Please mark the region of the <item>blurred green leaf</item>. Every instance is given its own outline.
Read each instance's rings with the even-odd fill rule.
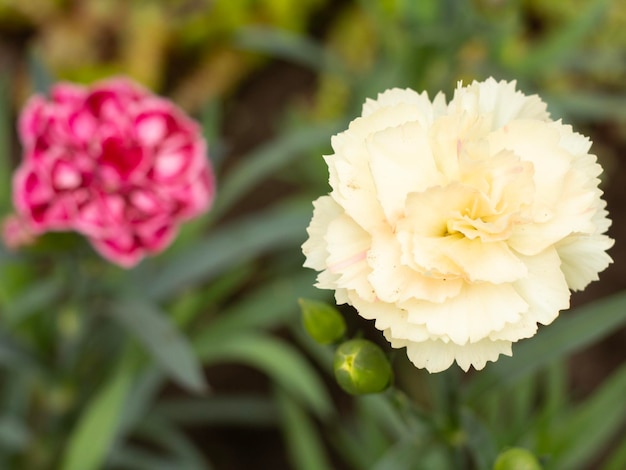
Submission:
[[[368,468],[372,470],[392,470],[439,469],[453,469],[460,468],[451,464],[447,451],[442,445],[435,442],[427,441],[417,441],[410,436],[395,442],[380,459],[375,462]]]
[[[122,360],[113,375],[99,390],[83,411],[76,426],[71,433],[61,468],[65,470],[96,470],[101,468],[114,439],[119,422],[124,402],[132,384],[133,372],[126,355]]]
[[[29,55],[29,72],[32,85],[35,93],[48,94],[55,80],[48,67],[42,60],[40,54],[35,51],[31,51]]]
[[[231,361],[238,362],[258,369],[266,373],[273,380],[293,394],[295,398],[322,417],[328,416],[331,412],[331,401],[323,384],[312,367],[297,350],[280,340],[263,334],[245,333],[224,335],[220,338],[213,338],[209,341],[194,341],[194,345],[198,355],[206,364]]]
[[[588,464],[603,450],[606,444],[626,423],[626,365],[624,365],[600,386],[596,391],[573,410],[564,415],[560,420],[554,420],[553,436],[556,438],[555,449],[558,455],[554,457],[555,463],[554,468],[561,470],[580,469],[589,468]]]
[[[302,154],[306,150],[325,144],[330,144],[330,136],[339,130],[339,123],[332,122],[293,130],[284,133],[280,136],[244,158],[235,169],[222,179],[215,203],[210,213],[210,217],[215,220],[224,214],[242,196],[257,184],[273,174],[279,169]]]
[[[45,278],[40,281],[34,280],[26,286],[24,290],[5,307],[6,321],[12,324],[17,324],[25,319],[29,316],[40,311],[57,308],[58,304],[58,300],[63,292],[63,283],[57,276],[53,277]]]
[[[16,336],[4,331],[0,331],[0,365],[6,368],[16,370],[23,373],[31,369],[38,369],[40,366],[36,357],[29,349],[29,348],[20,341]]]
[[[568,93],[567,95],[545,94],[542,96],[548,104],[552,114],[563,115],[573,118],[586,121],[599,120],[626,120],[626,96],[622,95],[612,95],[597,93],[591,93],[580,91],[576,91],[576,93]]]
[[[120,431],[119,434],[124,435],[131,429],[136,426],[149,411],[152,407],[157,396],[165,380],[162,369],[157,365],[151,365],[142,369],[140,373],[136,374],[135,381],[133,386],[125,402],[119,426]]]
[[[484,469],[488,469],[492,467],[497,455],[497,449],[494,437],[490,429],[483,423],[479,419],[471,410],[464,408],[461,415],[462,426],[467,439],[467,446],[473,458],[475,468]]]
[[[263,53],[309,67],[316,71],[341,75],[345,75],[347,71],[341,60],[328,49],[304,36],[281,30],[265,27],[244,27],[239,30],[234,38],[234,46],[243,49]]]
[[[0,216],[3,216],[9,212],[11,208],[11,185],[13,165],[12,160],[11,136],[13,129],[13,124],[11,114],[11,107],[9,99],[10,82],[7,75],[0,76]]]
[[[415,468],[415,462],[421,459],[421,455],[419,442],[415,441],[412,437],[407,437],[393,443],[384,454],[384,455],[373,463],[370,470],[385,470],[389,469],[400,470],[411,470]],[[427,468],[421,466],[419,468]]]
[[[146,449],[137,445],[123,445],[118,448],[109,460],[113,468],[129,469],[136,470],[187,470],[179,460],[172,456],[162,454],[164,453]]]
[[[404,437],[408,432],[413,433],[414,430],[410,430],[405,419],[408,417],[400,415],[401,411],[393,405],[390,399],[390,395],[393,395],[395,391],[391,389],[389,394],[377,394],[362,396],[357,399],[357,402],[364,411],[375,419],[378,427],[384,430],[391,436],[397,439]]]
[[[535,46],[534,52],[529,55],[526,59],[520,62],[516,72],[521,75],[533,74],[539,71],[543,72],[558,66],[571,57],[578,53],[578,45],[584,38],[593,33],[604,16],[611,0],[596,0],[589,3],[584,10],[574,17],[574,19],[546,38],[542,38],[541,42]]]
[[[332,468],[325,454],[324,447],[319,437],[317,429],[311,419],[298,403],[291,398],[289,394],[277,389],[275,393],[280,413],[282,424],[281,428],[287,444],[288,453],[291,461],[295,469],[300,470],[328,470]]]
[[[202,280],[206,282],[226,269],[253,258],[269,250],[294,246],[304,241],[305,235],[305,228],[312,213],[311,201],[290,201],[246,217],[214,231],[203,240],[190,245],[171,259],[154,275],[147,275],[140,281],[153,299],[163,299],[196,282]]]
[[[192,391],[201,392],[206,389],[206,384],[204,379],[201,365],[196,358],[187,340],[174,326],[167,314],[154,305],[140,298],[119,299],[111,305],[110,311],[117,322],[121,325],[144,346],[154,359],[174,381]]]
[[[153,412],[177,424],[186,426],[201,425],[223,425],[234,426],[238,425],[247,427],[254,426],[275,426],[277,419],[277,410],[275,402],[266,397],[251,395],[238,395],[233,394],[226,396],[212,396],[208,399],[186,398],[176,398],[160,400]]]
[[[513,345],[513,357],[501,357],[497,362],[488,364],[485,369],[475,376],[465,391],[468,400],[475,400],[492,387],[509,385],[557,360],[575,352],[611,333],[626,323],[626,293],[622,292],[591,303],[570,312],[563,312],[554,323],[541,329],[534,337]]]
[[[212,99],[203,106],[201,117],[202,132],[207,142],[209,156],[213,169],[217,175],[222,165],[225,153],[221,139],[222,111],[222,102],[217,99]]]
[[[0,448],[4,449],[19,450],[23,450],[27,445],[32,437],[25,423],[15,416],[5,415],[0,418]]]
[[[246,329],[257,328],[270,328],[297,316],[298,310],[296,299],[304,295],[308,297],[326,298],[328,294],[321,290],[313,288],[315,276],[313,272],[304,269],[290,277],[282,277],[262,285],[257,289],[251,290],[237,302],[223,310],[218,317],[213,320],[202,330],[196,336],[196,342],[209,342],[212,338],[230,334]]]
[[[626,466],[626,437],[622,435],[621,441],[613,452],[609,454],[606,460],[606,464],[601,468],[604,470],[623,470]]]
[[[211,467],[205,459],[201,452],[193,445],[189,437],[171,423],[163,418],[153,414],[149,414],[144,419],[138,428],[135,432],[139,438],[165,450],[176,459],[177,466],[172,469],[181,470],[209,470]]]
[[[254,265],[246,263],[244,264],[235,266],[214,279],[206,288],[189,290],[182,293],[174,299],[170,307],[170,311],[175,322],[182,330],[197,317],[201,315],[203,319],[207,319],[212,316],[213,310],[222,305],[244,288],[244,286],[256,273]]]

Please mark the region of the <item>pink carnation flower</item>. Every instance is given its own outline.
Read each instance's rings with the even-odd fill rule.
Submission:
[[[173,104],[126,79],[114,78],[86,87],[65,83],[54,85],[49,102],[43,96],[35,96],[27,104],[20,117],[19,134],[24,147],[23,162],[14,174],[14,201],[18,212],[34,233],[71,230],[84,234],[102,256],[124,267],[132,267],[145,255],[159,253],[171,242],[181,221],[195,217],[209,208],[214,194],[214,179],[199,126]]]

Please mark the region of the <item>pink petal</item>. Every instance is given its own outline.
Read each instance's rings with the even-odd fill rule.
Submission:
[[[154,146],[158,143],[163,140],[166,135],[167,129],[167,124],[164,118],[158,115],[150,115],[137,120],[135,127],[138,139],[143,145]]]
[[[77,188],[82,183],[82,177],[80,172],[71,164],[65,161],[59,160],[53,165],[52,172],[52,183],[57,190],[67,190]]]
[[[161,153],[156,156],[154,163],[154,172],[155,180],[160,181],[170,179],[181,173],[189,161],[189,157],[188,153],[181,151],[176,152],[166,153]]]

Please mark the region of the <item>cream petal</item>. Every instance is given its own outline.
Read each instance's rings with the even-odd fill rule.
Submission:
[[[446,280],[431,278],[403,264],[401,260],[402,254],[398,240],[390,233],[385,234],[379,233],[372,240],[372,244],[367,256],[367,262],[371,269],[368,279],[375,291],[378,298],[386,302],[395,302],[410,299],[423,299],[435,302],[441,302],[458,294],[463,283],[462,279],[452,279]]]
[[[366,319],[375,321],[375,327],[380,330],[389,330],[397,338],[405,339],[413,341],[422,341],[426,339],[430,336],[428,330],[422,325],[418,325],[412,324],[407,321],[407,315],[405,311],[394,304],[385,302],[378,300],[369,301],[361,297],[354,291],[348,291],[348,295],[350,302],[357,310],[362,317]]]
[[[559,311],[569,307],[570,293],[564,276],[561,270],[559,256],[554,248],[549,248],[539,254],[528,257],[521,257],[528,269],[528,276],[513,283],[514,288],[529,306],[527,316],[536,322],[546,325],[552,322],[558,316]]]
[[[387,223],[378,199],[369,166],[365,158],[357,164],[352,164],[334,155],[324,157],[329,167],[329,181],[333,191],[329,194],[343,209],[347,214],[365,230],[369,232],[374,231],[379,225]]]
[[[328,254],[326,261],[326,267],[331,271],[337,273],[341,273],[352,266],[365,261],[366,254],[371,244],[371,236],[349,217],[344,214],[340,214],[329,222],[323,235],[325,241]]]
[[[446,245],[444,249],[447,256],[462,269],[469,280],[473,282],[478,281],[484,281],[498,284],[511,282],[526,276],[527,272],[526,266],[517,255],[512,252],[505,242],[484,242],[480,239],[469,239],[465,237],[446,237],[451,240]]]
[[[513,151],[521,160],[532,163],[534,170],[533,176],[535,184],[535,201],[542,206],[551,207],[559,200],[564,177],[571,168],[572,156],[565,150],[559,147],[560,134],[557,130],[543,122],[531,120],[517,120],[509,123],[501,129],[492,132],[488,137],[491,152],[495,154],[503,150]]]
[[[606,251],[613,246],[615,241],[604,235],[592,235],[574,234],[560,241],[555,247],[561,260],[561,268],[570,289],[577,290],[582,290],[591,282],[599,279],[598,273],[607,268],[613,261]]]
[[[587,153],[591,147],[591,141],[586,137],[573,131],[573,129],[570,125],[562,124],[560,120],[554,123],[554,127],[558,130],[560,137],[559,145],[573,155],[578,155],[588,157],[592,156],[587,154]],[[595,161],[595,157],[593,157],[593,161]],[[597,176],[599,173],[592,176]]]
[[[544,121],[549,118],[546,104],[536,95],[527,96],[516,90],[516,82],[496,81],[493,77],[481,82],[474,81],[468,87],[463,87],[459,84],[449,105],[450,113],[461,113],[465,112],[485,116],[490,116],[492,120],[491,129],[497,129],[516,119],[534,119]]]
[[[328,253],[326,264],[328,271],[339,276],[335,281],[337,287],[353,289],[366,298],[373,298],[374,294],[366,276],[371,272],[366,261],[366,256],[371,244],[371,236],[366,232],[347,215],[341,214],[330,222],[324,236]]]
[[[490,333],[500,330],[508,323],[515,323],[528,309],[528,305],[510,284],[496,285],[485,283],[465,284],[459,295],[442,303],[434,303],[423,301],[405,301],[401,306],[408,311],[408,318],[411,323],[424,324],[431,334],[448,338],[453,342],[459,345],[476,342],[488,337]]]
[[[302,246],[302,251],[306,258],[303,266],[320,271],[326,269],[326,260],[328,256],[327,243],[324,237],[330,223],[343,212],[342,208],[329,196],[322,196],[313,202],[314,211],[312,219],[307,229],[309,237]]]
[[[368,117],[383,108],[395,108],[398,106],[403,106],[410,105],[421,112],[425,120],[432,123],[433,115],[433,106],[426,91],[419,94],[415,91],[411,89],[405,89],[393,88],[383,92],[378,95],[377,100],[367,98],[363,106],[362,113],[362,117]]]
[[[332,290],[338,288],[338,281],[340,278],[340,274],[333,273],[328,270],[324,270],[319,273],[317,277],[317,281],[315,285],[317,288],[324,289],[328,289]]]
[[[479,193],[473,188],[457,183],[453,183],[446,186],[433,186],[422,192],[414,192],[407,195],[405,207],[405,218],[397,222],[397,232],[403,231],[429,237],[440,237],[445,236],[448,228],[448,221],[465,208],[472,206]]]
[[[507,341],[499,341],[485,340],[461,346],[453,343],[447,343],[437,340],[429,340],[422,342],[407,342],[406,347],[408,357],[416,367],[425,369],[432,373],[440,372],[450,367],[455,360],[465,372],[472,366],[477,370],[483,369],[488,361],[496,361],[501,354],[511,356],[511,343]]]
[[[512,342],[518,342],[520,339],[529,338],[535,335],[538,329],[537,323],[533,320],[529,314],[525,314],[516,322],[512,323],[508,323],[500,330],[491,333],[488,338],[495,341],[502,340]]]
[[[426,277],[430,277],[442,279],[456,279],[462,276],[462,270],[454,261],[450,259],[445,250],[446,240],[440,237],[425,237],[417,235],[412,235],[406,232],[402,232],[397,235],[403,249],[403,253],[401,258],[401,262],[406,265],[412,267],[415,271],[423,273]]]
[[[349,302],[348,294],[348,290],[343,288],[337,288],[335,291],[335,300],[338,306],[339,305],[345,304]]]
[[[388,128],[371,135],[367,142],[370,160],[370,167],[379,200],[388,221],[392,224],[403,214],[406,196],[410,193],[422,191],[431,186],[442,184],[446,181],[436,167],[429,145],[429,137],[423,126],[416,122],[411,122],[397,127]]]

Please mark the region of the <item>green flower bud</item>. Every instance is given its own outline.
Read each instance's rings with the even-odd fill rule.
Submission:
[[[325,303],[301,298],[299,301],[301,307],[303,323],[305,329],[314,340],[321,344],[329,344],[337,341],[344,335],[346,328],[345,320],[336,308]]]
[[[528,450],[521,448],[511,448],[499,454],[494,465],[494,470],[541,470],[542,467],[536,457]]]
[[[391,366],[384,352],[376,344],[364,339],[353,339],[340,345],[335,354],[333,366],[336,380],[343,390],[351,394],[356,395],[381,392],[390,385],[393,375]]]

